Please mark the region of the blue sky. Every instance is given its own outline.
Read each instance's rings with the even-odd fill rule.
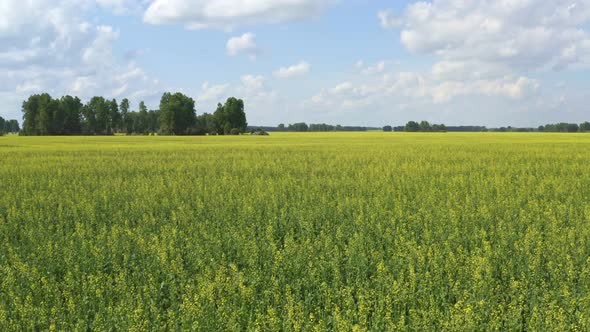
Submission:
[[[301,121],[351,125],[398,125],[410,120],[427,120],[451,125],[462,124],[532,126],[559,121],[579,122],[590,120],[590,110],[587,106],[590,56],[590,0],[439,0],[433,1],[296,0],[3,0],[0,9],[0,116],[21,119],[20,104],[32,93],[48,92],[56,97],[66,94],[79,95],[84,101],[97,94],[120,100],[127,96],[135,107],[141,99],[151,108],[156,108],[163,91],[180,91],[196,99],[197,113],[212,112],[216,104],[233,95],[245,100],[249,123],[259,125],[274,125]]]

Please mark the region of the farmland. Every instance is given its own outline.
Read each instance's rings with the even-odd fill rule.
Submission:
[[[0,137],[0,330],[235,330],[375,330],[590,330],[590,134],[480,134],[334,133],[312,134],[279,133],[266,137],[242,136],[172,137],[113,136],[109,137]]]

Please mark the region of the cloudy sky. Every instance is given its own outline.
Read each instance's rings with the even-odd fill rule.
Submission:
[[[409,120],[425,120],[454,124],[531,126],[558,121],[580,122],[590,119],[590,0],[437,0],[431,1],[319,0],[0,0],[0,116],[21,119],[20,105],[30,94],[48,92],[54,96],[70,94],[79,96],[85,101],[95,94],[117,99],[130,98],[135,109],[141,99],[151,108],[156,108],[163,91],[180,91],[196,99],[198,113],[213,111],[217,102],[233,96],[245,99],[249,124],[272,125],[302,121],[352,125],[402,124]]]

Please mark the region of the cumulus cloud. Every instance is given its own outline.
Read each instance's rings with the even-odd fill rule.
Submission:
[[[377,79],[357,84],[348,81],[340,83],[331,88],[323,89],[320,93],[313,96],[309,102],[326,107],[358,108],[367,107],[381,103],[385,100],[411,100],[437,104],[448,103],[461,96],[478,96],[497,97],[515,101],[522,100],[532,95],[539,89],[540,85],[538,81],[525,77],[505,77],[487,80],[459,81],[447,81],[439,82],[426,75],[410,72],[402,72],[394,75],[386,74]]]
[[[47,92],[57,96],[64,94],[76,94],[83,98],[88,98],[94,95],[137,97],[148,96],[160,90],[157,81],[152,79],[132,61],[120,61],[113,51],[114,43],[118,40],[120,32],[111,26],[92,23],[87,19],[93,11],[106,4],[92,1],[81,2],[68,0],[40,1],[3,0],[0,12],[0,95],[12,94],[11,100],[18,99],[22,100],[32,93]],[[14,108],[10,114],[18,113],[18,106],[13,104],[7,107]]]
[[[283,67],[273,72],[273,76],[280,78],[290,78],[294,77],[303,76],[309,73],[311,67],[309,63],[303,61],[298,64],[287,67]]]
[[[249,55],[254,60],[259,52],[259,50],[255,41],[255,34],[249,32],[239,36],[233,37],[228,40],[226,44],[226,48],[228,55],[233,56],[240,54],[245,54]]]
[[[360,60],[356,66],[361,76],[349,83],[344,82],[322,90],[309,100],[307,104],[315,104],[325,107],[331,102],[333,106],[352,109],[375,108],[388,102],[399,101],[420,103],[420,109],[430,105],[448,105],[456,101],[477,100],[488,97],[488,102],[504,102],[515,107],[524,103],[533,103],[534,98],[528,98],[541,90],[542,82],[531,77],[548,70],[560,70],[590,66],[590,35],[587,30],[590,19],[590,0],[551,0],[543,1],[521,0],[438,0],[434,1],[414,1],[399,15],[390,10],[383,10],[377,13],[378,23],[385,29],[399,29],[399,39],[404,47],[412,53],[435,59],[429,71],[397,73],[389,72],[385,62],[368,66]]]
[[[246,1],[222,0],[203,0],[199,1],[185,0],[154,0],[144,13],[144,21],[153,24],[182,24],[191,29],[216,28],[228,29],[238,26],[248,26],[262,24],[272,24],[305,19],[319,15],[339,0],[268,0]]]
[[[477,0],[460,1],[448,0],[439,0],[432,2],[417,2],[408,6],[402,18],[401,42],[411,52],[433,55],[442,59],[447,64],[460,65],[465,62],[469,66],[476,62],[483,66],[504,67],[503,71],[521,71],[540,70],[549,68],[562,69],[578,64],[590,65],[590,36],[584,26],[590,22],[590,1],[586,0],[569,1],[557,0],[536,1],[526,0],[515,1]],[[393,26],[386,21],[389,15],[380,15],[382,24],[386,29]]]

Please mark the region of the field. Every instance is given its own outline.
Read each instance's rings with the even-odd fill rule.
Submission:
[[[468,331],[485,330],[590,331],[590,134],[492,134],[327,133],[323,134],[273,134],[268,137],[0,137],[0,331],[13,330],[197,330],[208,331],[265,330],[272,331],[329,330],[437,330]]]

